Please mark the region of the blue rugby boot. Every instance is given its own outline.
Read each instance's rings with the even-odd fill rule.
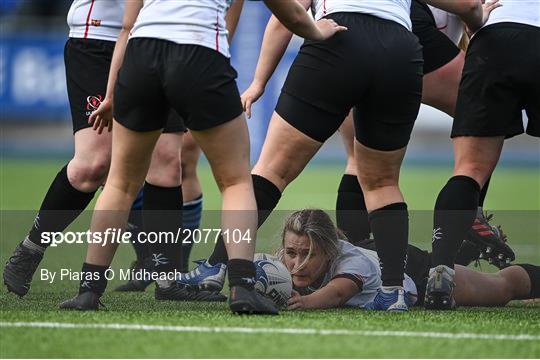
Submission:
[[[182,273],[177,281],[181,285],[191,288],[207,291],[218,292],[222,290],[225,281],[226,265],[222,263],[218,263],[214,265],[210,265],[206,259],[194,261],[198,265],[194,269],[187,273]]]
[[[399,312],[403,312],[408,311],[407,297],[405,290],[401,287],[394,287],[389,289],[382,288],[378,290],[377,294],[372,302],[366,304],[365,308],[369,310],[390,311]]]

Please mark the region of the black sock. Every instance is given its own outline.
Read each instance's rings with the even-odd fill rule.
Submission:
[[[62,232],[76,219],[87,206],[94,196],[95,192],[88,193],[82,192],[74,188],[68,180],[67,171],[67,165],[60,170],[51,184],[47,193],[42,203],[38,214],[30,231],[28,236],[29,240],[43,248],[47,248],[50,244],[41,242],[41,234],[44,232]]]
[[[128,223],[128,229],[131,233],[132,245],[136,253],[137,261],[141,262],[145,259],[151,256],[151,253],[149,243],[143,241],[139,241],[138,235],[143,229],[143,223],[142,212],[140,209],[136,210],[132,209],[129,216]]]
[[[228,259],[227,251],[225,245],[223,238],[224,237],[220,234],[218,237],[212,253],[210,257],[207,259],[208,263],[213,266],[219,263],[227,263]]]
[[[491,175],[487,180],[485,184],[481,190],[479,198],[479,207],[483,208],[485,199],[486,197],[490,182],[491,178]]]
[[[471,227],[477,214],[478,202],[480,189],[478,183],[472,178],[465,176],[455,176],[449,180],[438,196],[435,207],[432,246],[433,250],[432,255],[432,262],[434,267],[441,264],[453,268],[458,250]]]
[[[193,245],[194,235],[194,230],[199,229],[201,221],[203,205],[203,196],[202,194],[193,200],[183,204],[183,228],[189,230],[190,237],[184,241],[182,241],[182,257],[180,262],[179,269],[182,272],[187,272],[189,269],[189,258],[191,250]]]
[[[90,291],[95,293],[101,296],[104,292],[106,288],[107,284],[107,280],[105,276],[105,272],[110,268],[107,266],[89,264],[85,262],[82,267],[81,273],[81,277],[79,289],[79,294]]]
[[[374,237],[381,268],[381,277],[383,286],[403,286],[404,275],[404,271],[406,264],[406,257],[407,253],[409,221],[407,207],[406,203],[394,203],[374,211],[369,214],[369,218],[371,227]]]
[[[252,175],[252,179],[254,188],[254,192],[257,205],[258,217],[258,228],[260,228],[277,205],[282,195],[279,189],[272,182],[261,176],[256,175]]]
[[[264,223],[273,210],[277,205],[281,197],[281,192],[272,182],[263,177],[256,175],[252,175],[255,196],[257,205],[258,217],[258,229]],[[214,250],[208,261],[211,265],[215,265],[217,263],[227,263],[228,258],[224,242],[221,236],[220,236],[214,248]]]
[[[363,192],[356,176],[352,175],[344,174],[340,183],[338,190],[338,194],[336,202],[336,219],[338,228],[344,232],[350,242],[355,244],[363,241],[361,240],[369,239],[371,230]]]
[[[535,299],[540,298],[540,267],[535,265],[527,264],[516,264],[521,267],[526,271],[530,278],[531,288],[530,293],[527,299]]]
[[[454,262],[456,264],[464,266],[467,266],[480,257],[480,251],[477,246],[473,243],[465,239],[460,246]]]
[[[241,286],[251,291],[254,287],[255,281],[255,266],[253,262],[248,260],[240,259],[232,259],[228,261],[227,266],[229,285],[228,287]]]
[[[143,221],[145,233],[148,236],[150,232],[163,235],[166,233],[173,233],[173,241],[181,229],[182,225],[182,193],[181,186],[166,188],[153,185],[145,182],[144,186],[143,209]],[[182,236],[180,235],[177,242],[171,241],[171,239],[158,241],[150,244],[150,248],[155,267],[155,271],[163,273],[168,273],[176,270],[181,259],[182,243]]]

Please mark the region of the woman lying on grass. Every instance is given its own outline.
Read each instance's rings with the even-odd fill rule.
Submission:
[[[348,306],[371,308],[373,299],[381,287],[381,272],[376,252],[357,247],[344,240],[343,236],[326,213],[321,210],[308,209],[295,212],[286,219],[282,235],[282,246],[278,255],[291,273],[294,287],[293,295],[288,302],[288,309],[318,309]],[[530,299],[540,297],[540,267],[526,264],[510,266],[496,273],[484,273],[456,264],[455,286],[453,297],[458,306],[503,306],[513,299]],[[400,294],[400,300],[410,305],[422,305],[428,272],[430,268],[430,254],[413,246],[409,246],[406,274],[403,285],[405,290]]]

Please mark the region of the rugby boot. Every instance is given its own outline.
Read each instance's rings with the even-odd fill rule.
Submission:
[[[188,287],[205,291],[221,291],[224,285],[226,270],[226,265],[222,263],[218,263],[214,265],[210,265],[206,259],[194,261],[198,266],[188,273],[182,273],[177,281],[180,284]]]
[[[500,226],[493,226],[488,222],[493,218],[493,214],[483,214],[481,207],[478,210],[477,216],[469,233],[467,239],[478,247],[479,253],[479,259],[484,259],[498,268],[502,269],[510,265],[515,259],[515,252],[507,245],[507,237],[503,232]]]
[[[451,310],[455,308],[456,304],[453,295],[453,291],[455,284],[453,281],[455,274],[454,270],[444,265],[440,265],[430,269],[426,290],[424,305],[425,309],[436,310]]]
[[[365,305],[365,309],[372,310],[402,312],[408,311],[408,306],[406,298],[406,293],[403,287],[397,287],[389,291],[384,289],[379,289],[373,301]]]
[[[203,291],[195,289],[174,282],[168,287],[161,287],[156,284],[155,293],[155,299],[158,300],[185,301],[218,302],[225,302],[227,299],[227,297],[219,292]]]
[[[43,257],[43,253],[31,249],[20,243],[6,263],[3,273],[3,279],[8,291],[16,294],[21,297],[25,296],[28,292],[31,284],[32,278],[37,268]]]
[[[97,294],[91,291],[87,291],[77,295],[73,298],[65,301],[60,304],[59,308],[63,310],[93,311],[99,310],[100,306],[105,307],[100,300],[100,295]]]
[[[279,313],[277,308],[271,300],[265,297],[254,290],[249,290],[241,286],[234,286],[230,289],[229,306],[231,311],[236,314],[243,315],[278,315]]]

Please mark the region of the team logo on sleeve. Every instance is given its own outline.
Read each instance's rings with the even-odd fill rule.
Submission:
[[[87,103],[86,107],[87,113],[86,111],[86,116],[91,116],[92,112],[98,109],[102,102],[103,98],[100,94],[96,96],[88,96],[87,99]]]

